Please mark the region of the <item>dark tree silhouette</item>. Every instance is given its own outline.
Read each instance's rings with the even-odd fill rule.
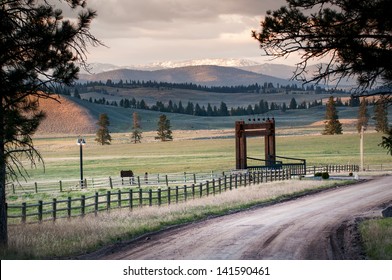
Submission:
[[[39,100],[43,98],[57,99],[49,91],[57,85],[70,85],[77,77],[80,65],[87,69],[86,60],[87,48],[90,44],[96,46],[101,44],[89,31],[91,22],[96,16],[96,12],[86,8],[86,2],[81,0],[43,1],[33,0],[27,1],[16,0],[12,1],[1,1],[0,6],[0,108],[0,239],[0,245],[7,246],[8,239],[5,201],[5,194],[6,180],[10,179],[17,180],[28,175],[22,164],[23,160],[28,159],[33,166],[42,159],[38,151],[33,147],[32,136],[45,116],[39,108]],[[77,19],[67,19],[63,17],[61,10],[54,8],[60,2],[67,3],[75,13],[79,12]]]
[[[286,0],[287,5],[275,11],[268,11],[266,17],[261,23],[261,32],[253,31],[253,37],[258,40],[265,55],[275,57],[286,57],[292,54],[301,54],[301,60],[297,65],[296,78],[305,82],[318,82],[349,77],[355,78],[358,83],[357,92],[362,93],[379,82],[388,89],[383,94],[391,94],[392,83],[392,20],[390,13],[391,0],[377,0],[373,1],[365,0]],[[321,58],[327,60],[327,64],[320,64],[317,72],[311,78],[305,75],[309,65]]]

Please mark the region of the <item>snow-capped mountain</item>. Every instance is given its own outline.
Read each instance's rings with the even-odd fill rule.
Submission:
[[[195,59],[197,60],[175,61],[169,61],[159,62],[153,63],[146,66],[150,66],[154,68],[162,68],[160,69],[174,68],[192,66],[198,66],[209,65],[214,66],[233,67],[237,68],[244,67],[259,65],[260,63],[251,60],[243,59]]]
[[[251,60],[243,59],[195,59],[197,60],[175,61],[166,61],[150,63],[151,64],[138,65],[118,66],[113,64],[103,63],[89,63],[90,70],[88,71],[92,74],[96,74],[109,71],[121,69],[126,69],[152,71],[157,70],[177,68],[181,67],[210,65],[215,66],[233,67],[236,68],[248,67],[260,65],[260,63]],[[81,73],[86,74],[87,72],[83,70]]]

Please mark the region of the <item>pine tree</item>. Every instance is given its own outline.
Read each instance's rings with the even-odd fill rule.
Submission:
[[[388,118],[387,116],[388,114],[386,102],[384,102],[384,99],[379,99],[376,103],[374,107],[374,115],[373,119],[375,120],[375,127],[376,131],[380,132],[387,133],[389,129],[388,124]]]
[[[289,109],[297,109],[298,106],[296,101],[294,97],[293,97],[290,102],[289,107]]]
[[[335,102],[333,96],[331,96],[326,106],[326,115],[325,128],[322,134],[325,135],[342,134],[342,125],[339,120],[338,113],[336,109]]]
[[[131,135],[132,141],[136,144],[138,141],[140,144],[142,137],[142,133],[140,124],[140,120],[137,112],[134,112],[133,115],[133,126],[132,137]]]
[[[57,99],[56,95],[52,95],[52,86],[55,84],[71,86],[79,71],[78,65],[86,68],[87,50],[90,45],[96,46],[101,44],[89,31],[91,23],[96,16],[96,12],[86,7],[86,1],[81,0],[33,1],[12,0],[14,1],[0,1],[0,126],[0,247],[8,245],[8,228],[6,216],[6,180],[16,180],[29,175],[23,164],[28,161],[32,167],[42,160],[41,153],[34,147],[32,136],[45,116],[39,106],[39,101],[43,99]],[[68,5],[67,16],[63,14],[60,8]]]
[[[158,124],[157,132],[158,136],[155,137],[155,139],[163,141],[169,141],[173,139],[172,137],[172,133],[171,128],[170,121],[171,120],[167,119],[166,115],[162,114],[159,119]]]
[[[365,98],[364,97],[361,101],[359,109],[357,125],[357,130],[359,134],[361,131],[362,125],[364,128],[365,131],[368,125],[369,117],[367,106],[367,102]]]
[[[112,139],[109,133],[108,126],[110,125],[109,118],[107,114],[101,114],[100,113],[98,123],[97,121],[98,128],[95,141],[101,144],[102,145],[109,145]]]

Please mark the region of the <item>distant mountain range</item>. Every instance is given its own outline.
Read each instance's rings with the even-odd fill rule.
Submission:
[[[291,79],[296,71],[295,66],[281,64],[265,63],[262,64],[251,60],[243,59],[200,59],[175,62],[171,61],[160,62],[143,65],[119,66],[111,64],[91,63],[89,73],[82,71],[79,76],[80,82],[93,81],[108,81],[131,80],[167,82],[174,83],[191,83],[209,86],[225,86],[248,85],[256,83],[260,84],[269,83],[284,85],[291,84],[301,84]],[[352,87],[356,82],[352,79],[340,81],[340,86],[345,87]],[[307,70],[308,75],[313,72],[317,71],[316,65],[310,65]],[[335,84],[331,81],[330,86]]]
[[[81,73],[79,79],[81,82],[92,81],[104,81],[110,80],[114,81],[125,80],[153,81],[175,83],[191,83],[209,86],[229,86],[271,83],[283,85],[292,84],[296,82],[289,80],[295,68],[290,66],[269,64],[259,64],[250,60],[238,59],[224,60],[206,59],[178,62],[164,62],[141,66],[134,66],[122,67],[109,64],[90,64],[91,69],[90,72],[95,74]]]
[[[266,63],[262,64],[248,59],[200,59],[196,60],[176,61],[167,61],[159,62],[143,65],[119,66],[118,65],[101,63],[90,63],[90,74],[97,74],[110,71],[124,69],[134,70],[151,71],[192,66],[217,66],[238,68],[243,70],[275,77],[283,79],[290,79],[292,76],[296,68],[292,66],[281,64],[276,64]],[[82,71],[81,74],[89,74],[85,71]]]

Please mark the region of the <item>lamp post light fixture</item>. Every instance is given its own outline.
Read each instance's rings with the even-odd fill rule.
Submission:
[[[83,172],[83,148],[82,148],[86,143],[85,139],[81,137],[80,136],[77,140],[77,145],[81,146],[80,147],[80,185],[82,189],[84,187]]]

